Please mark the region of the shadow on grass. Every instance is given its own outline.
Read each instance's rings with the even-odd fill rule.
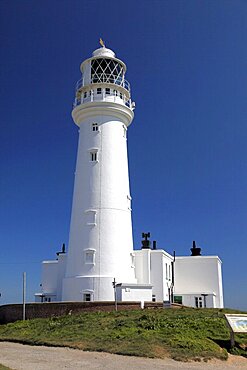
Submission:
[[[209,338],[217,344],[222,348],[227,350],[228,353],[236,355],[239,355],[247,358],[247,352],[246,348],[243,348],[242,344],[235,341],[235,343],[234,347],[231,347],[230,339],[217,339]]]

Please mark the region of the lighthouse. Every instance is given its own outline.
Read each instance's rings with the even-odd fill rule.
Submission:
[[[115,53],[102,43],[102,47],[94,51],[92,57],[83,61],[80,68],[83,77],[76,83],[75,100],[72,112],[74,123],[79,127],[79,140],[75,176],[68,251],[65,275],[63,280],[62,301],[101,301],[114,300],[114,292],[112,284],[114,277],[118,283],[136,283],[133,262],[133,249],[131,207],[131,197],[129,183],[127,147],[127,130],[133,119],[134,104],[131,100],[130,84],[125,78],[126,66],[122,61],[116,58]]]
[[[173,302],[199,308],[206,307],[223,307],[223,293],[221,261],[217,255],[211,256],[201,255],[201,250],[193,241],[192,256],[173,256],[164,250],[157,248],[156,241],[150,242],[151,233],[142,233],[142,247],[133,249],[131,209],[131,197],[129,183],[127,144],[127,130],[133,119],[135,105],[131,100],[130,83],[125,79],[126,65],[116,57],[114,52],[106,47],[101,39],[101,47],[93,52],[92,56],[81,63],[81,79],[77,82],[72,113],[73,120],[79,129],[79,140],[75,176],[68,251],[63,243],[61,251],[57,252],[56,260],[47,260],[42,262],[41,292],[35,294],[35,302],[77,302],[94,301],[139,302],[143,308],[144,302],[165,302],[169,304]]]

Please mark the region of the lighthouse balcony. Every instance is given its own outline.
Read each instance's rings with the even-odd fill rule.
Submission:
[[[112,102],[124,105],[133,110],[134,108],[134,104],[131,100],[128,92],[122,89],[116,89],[113,84],[108,87],[95,87],[95,85],[90,85],[91,88],[88,86],[82,90],[80,89],[76,91],[76,95],[73,107],[74,108],[79,105],[90,102]]]

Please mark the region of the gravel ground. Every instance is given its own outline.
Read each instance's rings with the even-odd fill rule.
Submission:
[[[152,369],[159,370],[172,370],[176,369],[187,370],[231,370],[247,370],[247,359],[236,356],[230,356],[228,361],[213,360],[207,363],[202,362],[184,363],[175,361],[171,359],[150,359],[134,357],[114,355],[105,353],[87,352],[66,348],[21,345],[16,343],[0,342],[0,363],[13,369],[18,370],[59,370],[66,369],[75,370],[79,369],[92,370],[96,369],[113,370],[148,370]]]

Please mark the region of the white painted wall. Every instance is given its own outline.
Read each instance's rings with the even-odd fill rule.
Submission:
[[[124,285],[117,286],[116,289],[117,297],[117,301],[134,301],[147,302],[151,302],[152,300],[152,285],[144,285],[138,284],[134,285],[122,284]]]
[[[163,250],[142,249],[134,251],[135,257],[135,271],[138,284],[150,284],[153,286],[153,290],[152,294],[154,295],[157,302],[167,301],[169,299],[168,288],[171,283],[171,273],[169,277],[169,271],[171,272],[171,263],[174,258]],[[166,272],[166,264],[167,266],[167,275]]]
[[[133,111],[123,104],[105,101],[102,97],[102,101],[95,101],[82,104],[74,108],[72,114],[75,122],[80,128],[72,210],[68,253],[66,273],[63,283],[62,299],[66,301],[71,300],[81,300],[82,292],[86,290],[91,290],[93,300],[114,300],[112,285],[113,277],[119,282],[135,283],[134,270],[131,266],[132,262],[131,257],[133,249],[131,211],[126,138],[125,132],[133,117]],[[88,249],[95,250],[94,263],[86,263],[85,254]],[[90,70],[88,66],[90,61],[86,61],[84,71],[83,69],[85,82],[89,77]],[[98,158],[96,162],[91,162],[90,151],[96,151]],[[99,131],[92,131],[92,123],[98,123]],[[92,222],[93,212],[96,216]]]
[[[63,279],[65,275],[67,258],[67,254],[63,253],[61,253],[58,255],[57,272],[57,287],[56,292],[57,290],[56,299],[58,301],[62,301],[62,285]]]
[[[221,270],[221,261],[218,256],[189,256],[187,257],[176,257],[175,268],[175,285],[174,294],[180,295],[183,294],[193,295],[200,294],[204,293],[215,294],[215,307],[223,308],[223,301],[222,277]]]
[[[42,264],[42,275],[41,279],[42,283],[42,293],[47,294],[57,294],[57,284],[58,266],[58,262],[59,261],[56,260],[52,261],[43,261]]]

